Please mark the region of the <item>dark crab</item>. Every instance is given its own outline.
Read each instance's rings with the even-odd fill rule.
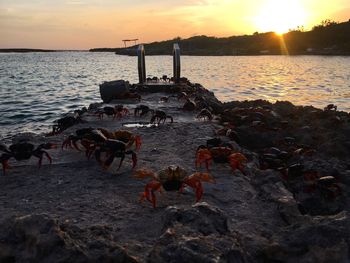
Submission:
[[[59,119],[54,122],[57,124],[53,125],[53,130],[47,135],[50,136],[60,134],[60,133],[76,124],[82,123],[86,122],[82,120],[82,118],[78,115],[74,115],[76,116],[67,116]]]
[[[51,143],[40,144],[36,149],[33,144],[26,141],[21,141],[10,145],[8,148],[5,144],[0,144],[0,151],[4,152],[0,157],[1,162],[3,170],[3,174],[5,175],[6,169],[9,168],[8,162],[10,158],[14,158],[18,161],[27,160],[31,158],[31,156],[35,156],[35,157],[39,158],[38,164],[40,169],[42,163],[42,159],[45,154],[51,165],[52,161],[51,156],[45,150],[56,148],[58,145]]]
[[[114,120],[117,116],[117,118],[121,118],[129,113],[129,110],[122,105],[117,105],[113,107],[109,106],[107,106],[99,110],[97,113],[100,119],[103,119],[103,115],[112,116]]]
[[[331,104],[327,105],[324,109],[324,111],[331,111],[332,110],[337,111],[337,106],[334,104]]]
[[[207,173],[203,173],[197,172],[190,175],[182,168],[176,165],[170,165],[156,174],[149,170],[143,169],[137,170],[134,176],[136,178],[142,179],[147,178],[152,178],[152,180],[145,185],[145,190],[141,196],[140,201],[142,201],[145,199],[152,203],[153,207],[156,207],[156,199],[155,192],[160,191],[162,187],[166,191],[178,191],[183,192],[184,187],[188,186],[195,190],[196,194],[196,202],[200,201],[203,194],[202,182],[215,183],[215,179]]]
[[[121,141],[127,144],[127,148],[129,148],[133,145],[135,145],[137,151],[140,149],[142,142],[141,137],[130,132],[126,130],[119,130],[112,132],[106,129],[102,128],[83,128],[76,130],[75,135],[70,135],[62,144],[62,149],[70,147],[75,149],[80,150],[77,144],[78,140],[83,145],[86,150],[86,156],[89,157],[94,150],[95,144],[103,142],[107,139],[113,139]]]
[[[140,117],[145,115],[150,112],[153,114],[154,111],[147,106],[145,105],[139,105],[135,108],[134,112],[134,116],[138,116],[136,115],[140,116]]]
[[[196,117],[197,119],[201,119],[206,120],[206,119],[210,121],[213,119],[212,113],[207,109],[202,109]]]
[[[119,170],[122,164],[126,154],[131,155],[132,155],[132,159],[133,167],[134,169],[137,163],[137,156],[135,152],[131,150],[127,150],[127,144],[121,141],[112,139],[107,139],[102,143],[98,143],[95,148],[95,157],[98,162],[106,169],[111,165],[115,157],[120,158],[121,158],[118,168],[118,170]],[[104,152],[108,155],[107,159],[103,162],[101,160],[101,156],[100,158],[102,152]]]
[[[150,123],[155,123],[156,121],[159,125],[162,120],[163,122],[164,124],[166,120],[168,118],[169,118],[172,124],[173,122],[173,118],[165,113],[165,112],[160,110],[156,110],[153,115],[150,121]]]

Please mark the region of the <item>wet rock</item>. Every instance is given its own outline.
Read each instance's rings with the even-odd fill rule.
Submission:
[[[131,262],[137,262],[134,258],[128,255],[126,251],[115,243],[109,229],[102,226],[96,226],[89,229],[83,229],[67,224],[61,225],[55,220],[45,215],[28,215],[28,216],[8,218],[3,221],[0,225],[0,262]]]

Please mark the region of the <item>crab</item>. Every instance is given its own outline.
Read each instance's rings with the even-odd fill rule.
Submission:
[[[84,122],[79,115],[75,115],[77,116],[66,116],[55,121],[56,124],[54,125],[53,126],[52,132],[49,133],[48,136],[51,136],[59,134],[70,127],[71,127],[76,124],[83,123],[85,123]]]
[[[129,110],[121,105],[117,105],[113,107],[107,106],[101,109],[97,112],[98,117],[101,119],[103,119],[103,115],[105,114],[108,116],[113,116],[113,119],[117,118],[115,117],[121,118],[129,113]]]
[[[81,151],[82,150],[78,147],[77,142],[80,141],[80,143],[86,150],[85,152],[87,157],[90,158],[91,155],[95,148],[96,143],[103,143],[107,138],[108,137],[104,134],[108,131],[106,129],[104,133],[100,130],[102,129],[87,128],[83,128],[75,131],[75,135],[71,135],[67,137],[68,138],[64,140],[62,144],[62,149],[65,148],[69,148],[67,147],[73,148],[73,146],[76,150]]]
[[[147,106],[145,105],[139,105],[135,108],[134,112],[134,116],[135,116],[139,115],[140,117],[147,114],[147,113],[151,112],[153,115],[154,111]]]
[[[0,151],[4,152],[0,157],[1,165],[2,163],[3,173],[5,176],[6,170],[9,168],[8,161],[11,157],[17,160],[17,161],[26,160],[30,159],[32,155],[39,158],[38,165],[40,169],[42,162],[43,157],[45,154],[51,165],[52,161],[51,156],[45,150],[57,148],[57,144],[49,143],[40,144],[36,149],[33,144],[26,141],[20,141],[13,144],[8,147],[4,144],[0,144]]]
[[[186,100],[186,102],[188,98],[189,100],[189,97],[187,93],[183,91],[184,92],[180,92],[177,97],[179,101],[180,100]]]
[[[78,139],[86,150],[86,155],[89,159],[93,152],[95,153],[95,157],[98,163],[106,169],[111,165],[115,157],[121,158],[121,160],[118,169],[119,170],[121,166],[126,154],[132,154],[133,169],[137,163],[137,156],[135,152],[131,150],[128,150],[129,145],[122,141],[108,138],[103,134],[113,134],[106,131],[108,130],[100,129],[85,128],[76,131],[76,136],[72,135],[63,142],[62,147],[67,146],[73,147],[72,145],[79,150],[80,150],[75,143]],[[101,159],[101,153],[107,153],[107,159],[103,162]]]
[[[169,79],[167,75],[163,75],[161,78],[162,81],[166,82],[170,82],[170,77]]]
[[[186,170],[177,165],[170,165],[157,173],[157,174],[149,170],[143,169],[137,170],[134,177],[140,179],[148,178],[152,178],[152,180],[146,184],[145,189],[141,196],[140,201],[147,200],[152,204],[155,209],[156,205],[156,198],[155,191],[161,191],[162,187],[166,191],[179,191],[180,193],[183,191],[184,187],[189,186],[195,190],[196,198],[196,203],[202,198],[203,192],[202,182],[215,183],[215,179],[207,173],[196,172],[190,175],[186,171]]]
[[[202,145],[197,148],[195,165],[197,168],[204,162],[207,170],[209,172],[211,163],[213,161],[220,163],[224,163],[228,162],[233,172],[237,169],[243,174],[246,175],[244,169],[245,165],[249,160],[241,153],[234,151],[232,145],[225,143],[218,143],[222,140],[216,138],[207,141],[207,146]]]
[[[165,103],[169,101],[170,97],[171,96],[164,96],[160,97],[159,101],[163,103]]]
[[[118,170],[120,169],[126,154],[131,155],[132,155],[132,161],[133,165],[132,168],[134,169],[137,164],[137,156],[135,152],[127,149],[127,144],[121,141],[113,139],[106,139],[104,142],[94,145],[95,157],[98,163],[102,165],[104,169],[108,169],[108,168],[116,157],[121,158],[118,168]],[[100,157],[102,152],[105,152],[108,156],[106,160],[102,162]]]
[[[206,119],[210,121],[213,119],[212,113],[207,109],[202,109],[196,117],[197,119],[201,119],[205,120]]]
[[[141,138],[139,135],[135,135],[129,131],[125,130],[118,130],[109,134],[109,138],[119,140],[127,144],[127,148],[131,147],[134,143],[135,145],[136,150],[139,150],[141,146],[142,142]],[[102,129],[101,131],[103,132]]]
[[[182,109],[186,111],[193,111],[195,110],[197,106],[195,102],[189,98],[186,98],[186,101],[183,106]]]
[[[173,122],[173,118],[165,113],[165,112],[160,110],[156,110],[153,115],[150,121],[150,123],[155,123],[156,121],[159,125],[162,120],[163,122],[164,124],[165,122],[165,121],[168,117],[170,120],[172,124]]]
[[[95,149],[96,143],[100,143],[105,141],[107,139],[112,139],[121,141],[125,143],[127,148],[130,148],[134,143],[137,151],[140,149],[142,143],[140,135],[135,135],[128,131],[124,130],[118,130],[114,132],[111,132],[105,129],[101,128],[94,129],[92,128],[84,128],[82,129],[76,130],[76,135],[71,135],[64,141],[62,145],[62,149],[68,147],[72,148],[73,145],[75,149],[80,150],[76,142],[79,141],[83,145],[86,150],[86,155],[89,159]]]
[[[341,195],[342,191],[338,183],[336,178],[333,176],[321,176],[320,172],[314,171],[304,171],[303,174],[304,188],[304,192],[310,193],[316,191],[316,190],[326,199],[333,199],[340,195]]]
[[[331,104],[327,105],[324,109],[324,111],[331,111],[332,110],[337,111],[337,106],[334,104]]]

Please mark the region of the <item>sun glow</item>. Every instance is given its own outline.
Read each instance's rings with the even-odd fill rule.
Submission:
[[[279,34],[287,33],[289,29],[295,29],[296,27],[304,25],[306,21],[306,13],[299,0],[268,0],[267,2],[259,12],[254,20],[259,32],[264,32],[273,31]]]

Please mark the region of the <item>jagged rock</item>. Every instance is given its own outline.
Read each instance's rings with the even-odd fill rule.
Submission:
[[[203,203],[198,203],[192,206],[192,208],[187,210],[178,208],[174,206],[170,207],[165,210],[163,217],[163,221],[164,225],[163,229],[168,229],[166,228],[172,227],[176,224],[180,224],[188,226],[193,230],[195,230],[204,235],[209,235],[215,233],[224,234],[228,232],[228,220],[227,216],[223,214],[221,210],[206,203],[202,202]]]
[[[45,215],[29,215],[21,217],[14,217],[6,219],[0,224],[0,262],[96,262],[137,262],[134,258],[128,255],[126,251],[115,243],[107,228],[103,226],[96,226],[86,230],[67,224],[61,225],[55,220]]]
[[[284,185],[281,180],[278,172],[271,170],[265,170],[261,171],[256,171],[253,178],[253,182],[256,187],[259,191],[259,196],[264,199],[277,203],[277,209],[282,220],[287,224],[294,224],[303,220],[303,218],[300,212],[298,204],[293,195]]]
[[[212,236],[203,237],[199,236],[184,236],[176,235],[169,237],[165,235],[160,238],[159,243],[155,245],[155,246],[149,255],[147,261],[150,262],[193,262],[204,263],[225,262],[240,263],[246,262],[245,257],[241,249],[235,244],[235,240],[228,237]]]
[[[349,256],[350,234],[349,230],[350,226],[350,222],[347,213],[341,213],[333,217],[315,219],[308,224],[295,226],[287,228],[279,235],[275,237],[276,242],[267,246],[263,250],[263,257],[266,262],[325,262],[335,262],[344,263],[349,261]]]
[[[221,210],[206,203],[198,203],[187,209],[181,209],[177,207],[171,207],[167,208],[163,215],[164,233],[155,245],[148,257],[148,262],[237,262],[246,262],[244,254],[239,246],[237,235],[229,230],[228,225],[227,218]]]

